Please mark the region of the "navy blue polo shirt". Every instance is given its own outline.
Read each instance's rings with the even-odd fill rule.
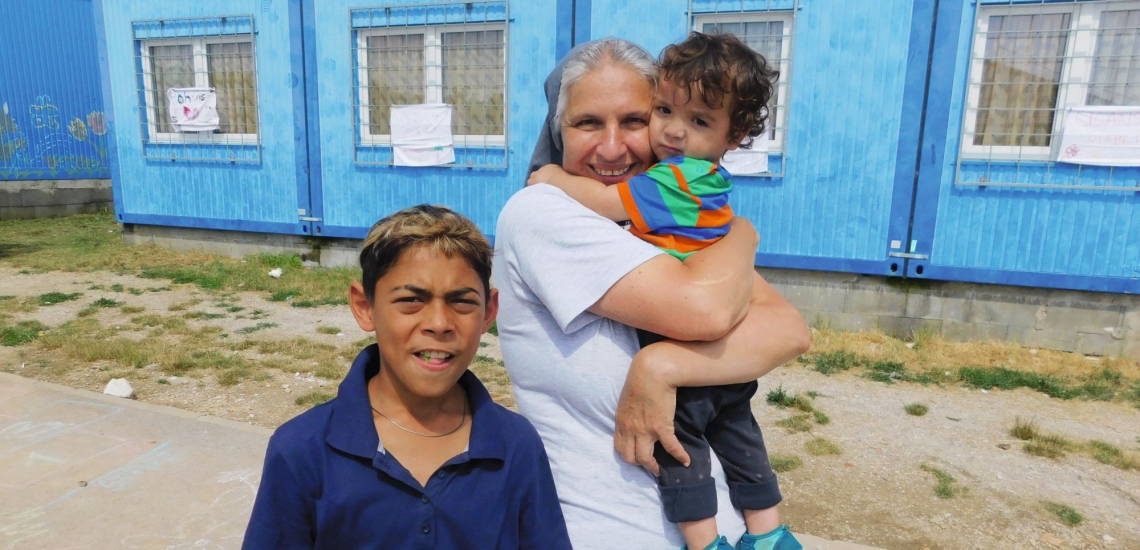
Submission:
[[[269,441],[261,482],[243,544],[246,549],[281,549],[310,548],[343,550],[360,548],[407,549],[466,549],[571,548],[544,447],[534,427],[525,418],[494,403],[481,382],[469,371],[459,379],[472,410],[471,434],[467,450],[442,465],[422,487],[404,466],[384,450],[375,429],[366,384],[379,370],[379,351],[374,343],[359,354],[333,400],[307,411],[278,428]]]

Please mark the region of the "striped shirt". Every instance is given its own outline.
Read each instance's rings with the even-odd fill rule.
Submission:
[[[632,222],[631,233],[649,243],[682,260],[718,240],[728,232],[733,213],[728,201],[728,195],[732,188],[731,175],[721,167],[708,161],[678,156],[661,161],[649,168],[646,172],[618,185],[618,192]]]

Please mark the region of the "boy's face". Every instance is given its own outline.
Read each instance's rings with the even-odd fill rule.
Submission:
[[[683,156],[719,163],[725,152],[738,147],[738,143],[731,143],[729,135],[732,96],[726,96],[720,107],[714,109],[705,104],[699,93],[691,97],[686,89],[674,86],[672,82],[663,79],[659,84],[649,127],[652,148],[659,161],[672,157]]]
[[[498,309],[497,290],[493,289],[488,297],[478,273],[461,257],[449,257],[422,246],[405,250],[393,267],[377,281],[373,302],[369,303],[360,283],[354,282],[350,290],[350,305],[360,327],[367,332],[375,331],[381,358],[381,372],[396,389],[421,397],[441,397],[455,385],[474,357],[479,347],[480,335],[488,329],[495,318]]]

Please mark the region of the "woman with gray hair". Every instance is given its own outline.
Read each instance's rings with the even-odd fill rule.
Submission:
[[[505,206],[497,223],[494,283],[500,290],[499,332],[520,411],[536,426],[547,450],[571,539],[577,548],[662,548],[681,545],[680,531],[663,514],[657,490],[654,444],[658,443],[684,463],[688,459],[672,431],[677,387],[750,382],[805,350],[810,337],[797,311],[754,272],[753,266],[758,237],[751,223],[735,218],[727,235],[683,263],[637,238],[550,185],[534,185],[518,192]],[[656,75],[654,59],[640,47],[624,40],[609,38],[576,46],[545,82],[549,111],[531,162],[531,171],[548,163],[560,164],[569,173],[613,185],[645,171],[655,160],[649,144],[648,129]],[[738,538],[745,529],[741,517],[730,505],[722,468],[713,460],[720,504],[717,522],[725,535]],[[673,338],[639,350],[636,327]]]

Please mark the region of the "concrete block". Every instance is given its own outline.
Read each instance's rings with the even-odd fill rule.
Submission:
[[[847,291],[843,306],[843,312],[849,313],[894,316],[901,316],[905,315],[907,296],[906,292],[883,285],[878,287],[853,288]]]
[[[1114,339],[1108,333],[1086,333],[1082,332],[1077,334],[1076,340],[1077,342],[1076,351],[1085,355],[1106,356],[1117,356],[1123,354],[1125,347],[1123,341]]]
[[[941,336],[948,341],[955,342],[978,341],[1005,341],[1008,333],[1008,326],[995,324],[971,323],[949,320],[944,320],[942,326]]]
[[[917,319],[908,317],[886,316],[879,316],[876,320],[876,324],[877,328],[887,334],[900,339],[908,339],[912,338],[915,332],[925,329],[929,329],[934,331],[934,333],[941,333],[943,321],[938,319]]]
[[[355,248],[342,247],[323,245],[319,251],[319,261],[322,266],[329,267],[352,267],[357,265],[359,260],[359,251]]]
[[[1124,350],[1122,354],[1124,356],[1133,359],[1140,360],[1140,338],[1136,338],[1129,340],[1125,340]]]
[[[877,316],[866,314],[839,312],[825,312],[820,315],[826,315],[829,326],[834,330],[849,331],[859,331],[870,330],[876,328]]]
[[[1077,334],[1075,330],[1057,329],[1038,329],[1034,326],[1020,325],[1010,325],[1007,330],[1006,340],[1025,346],[1061,351],[1071,352],[1077,349]]]
[[[844,311],[844,306],[848,289],[842,286],[834,285],[797,285],[793,283],[780,284],[782,289],[780,293],[797,308],[839,312]]]
[[[0,207],[0,220],[17,219],[26,219],[34,216],[34,211],[30,209],[26,209],[22,207]]]
[[[10,189],[0,189],[0,208],[6,208],[22,206],[20,193],[18,190]]]
[[[44,189],[25,189],[20,192],[22,206],[27,207],[36,207],[51,206],[57,203],[56,195],[54,190]]]
[[[994,299],[979,299],[975,298],[972,302],[964,320],[971,323],[1016,325],[1027,325],[1035,323],[1038,310],[1038,304]]]
[[[1105,305],[1095,309],[1091,308],[1097,304],[1086,304],[1082,307],[1047,306],[1042,324],[1046,328],[1067,328],[1071,330],[1093,333],[1103,332],[1104,329],[1110,327],[1115,328],[1120,326],[1121,316],[1121,306]]]

